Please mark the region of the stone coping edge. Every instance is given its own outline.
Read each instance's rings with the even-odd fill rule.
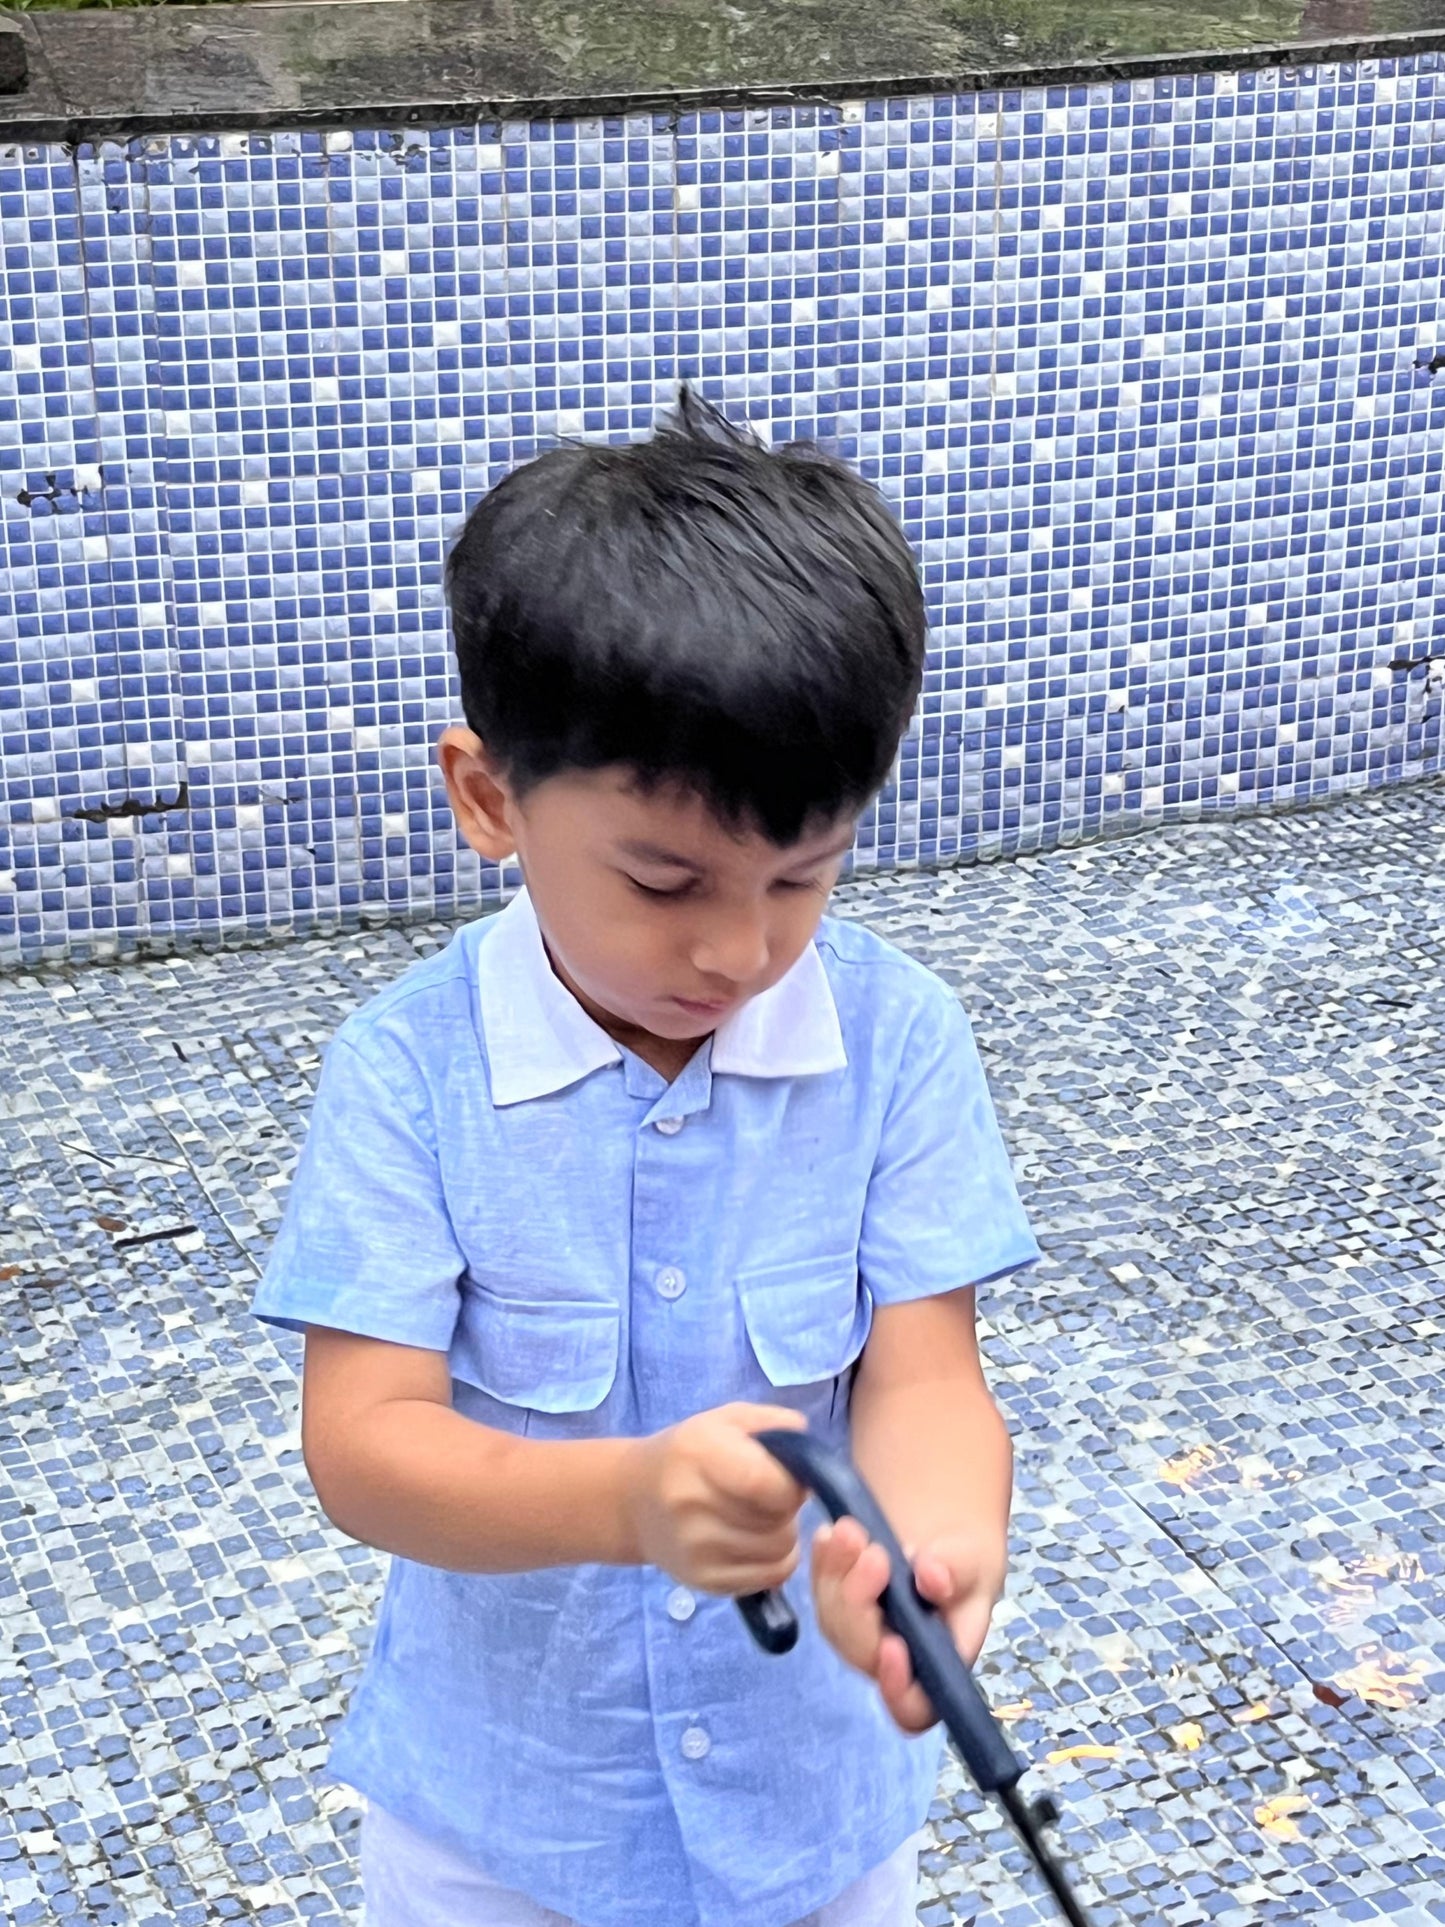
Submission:
[[[19,26],[29,73],[24,91],[0,95],[0,144],[121,142],[145,137],[316,129],[445,127],[649,114],[676,117],[701,110],[834,105],[868,98],[1011,92],[1032,88],[1259,69],[1303,69],[1338,62],[1445,52],[1445,22],[1414,31],[1013,65],[950,63],[947,31],[918,4],[893,35],[900,58],[894,67],[881,62],[878,30],[854,65],[845,51],[847,19],[831,26],[807,0],[791,0],[788,14],[804,28],[800,49],[787,58],[768,34],[752,45],[742,29],[735,71],[721,61],[727,45],[678,55],[675,82],[657,74],[655,57],[631,81],[617,50],[547,43],[540,28],[495,17],[511,0],[480,8],[468,0],[302,0],[297,4],[220,0],[213,5],[0,14],[0,42]],[[758,10],[776,27],[780,0],[757,0]],[[325,53],[349,27],[351,44],[334,57]],[[474,30],[455,34],[464,7]],[[632,23],[645,16],[647,0],[635,0]],[[851,9],[819,0],[835,18]]]

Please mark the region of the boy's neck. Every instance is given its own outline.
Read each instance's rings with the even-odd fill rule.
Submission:
[[[685,1040],[663,1039],[625,1024],[604,1022],[596,1012],[588,1010],[618,1044],[638,1057],[661,1075],[669,1086],[673,1083],[696,1054],[704,1040],[700,1038]]]
[[[705,1037],[671,1039],[660,1037],[613,1015],[587,996],[573,981],[544,940],[544,950],[553,973],[586,1013],[620,1046],[639,1058],[662,1076],[667,1084],[672,1084],[696,1054]]]

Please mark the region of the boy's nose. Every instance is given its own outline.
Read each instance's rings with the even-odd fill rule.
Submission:
[[[698,934],[694,941],[691,959],[693,966],[702,976],[724,980],[733,985],[745,985],[764,974],[768,966],[769,948],[765,930],[760,920],[733,918]]]

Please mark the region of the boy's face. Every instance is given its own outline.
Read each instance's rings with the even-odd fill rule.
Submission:
[[[544,781],[518,800],[470,730],[451,729],[442,738],[440,758],[460,828],[471,846],[491,862],[516,854],[557,972],[594,1018],[624,1043],[633,1034],[681,1044],[710,1034],[733,1010],[782,979],[812,939],[855,832],[854,817],[811,830],[784,850],[757,833],[732,831],[693,792],[671,788],[643,794],[623,768],[567,772]]]

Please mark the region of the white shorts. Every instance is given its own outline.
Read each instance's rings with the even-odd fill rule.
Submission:
[[[575,1927],[566,1917],[541,1907],[520,1893],[500,1887],[470,1865],[416,1833],[379,1808],[369,1806],[361,1827],[360,1856],[365,1902],[362,1927]],[[918,1840],[914,1839],[832,1901],[798,1921],[794,1927],[916,1927]]]

